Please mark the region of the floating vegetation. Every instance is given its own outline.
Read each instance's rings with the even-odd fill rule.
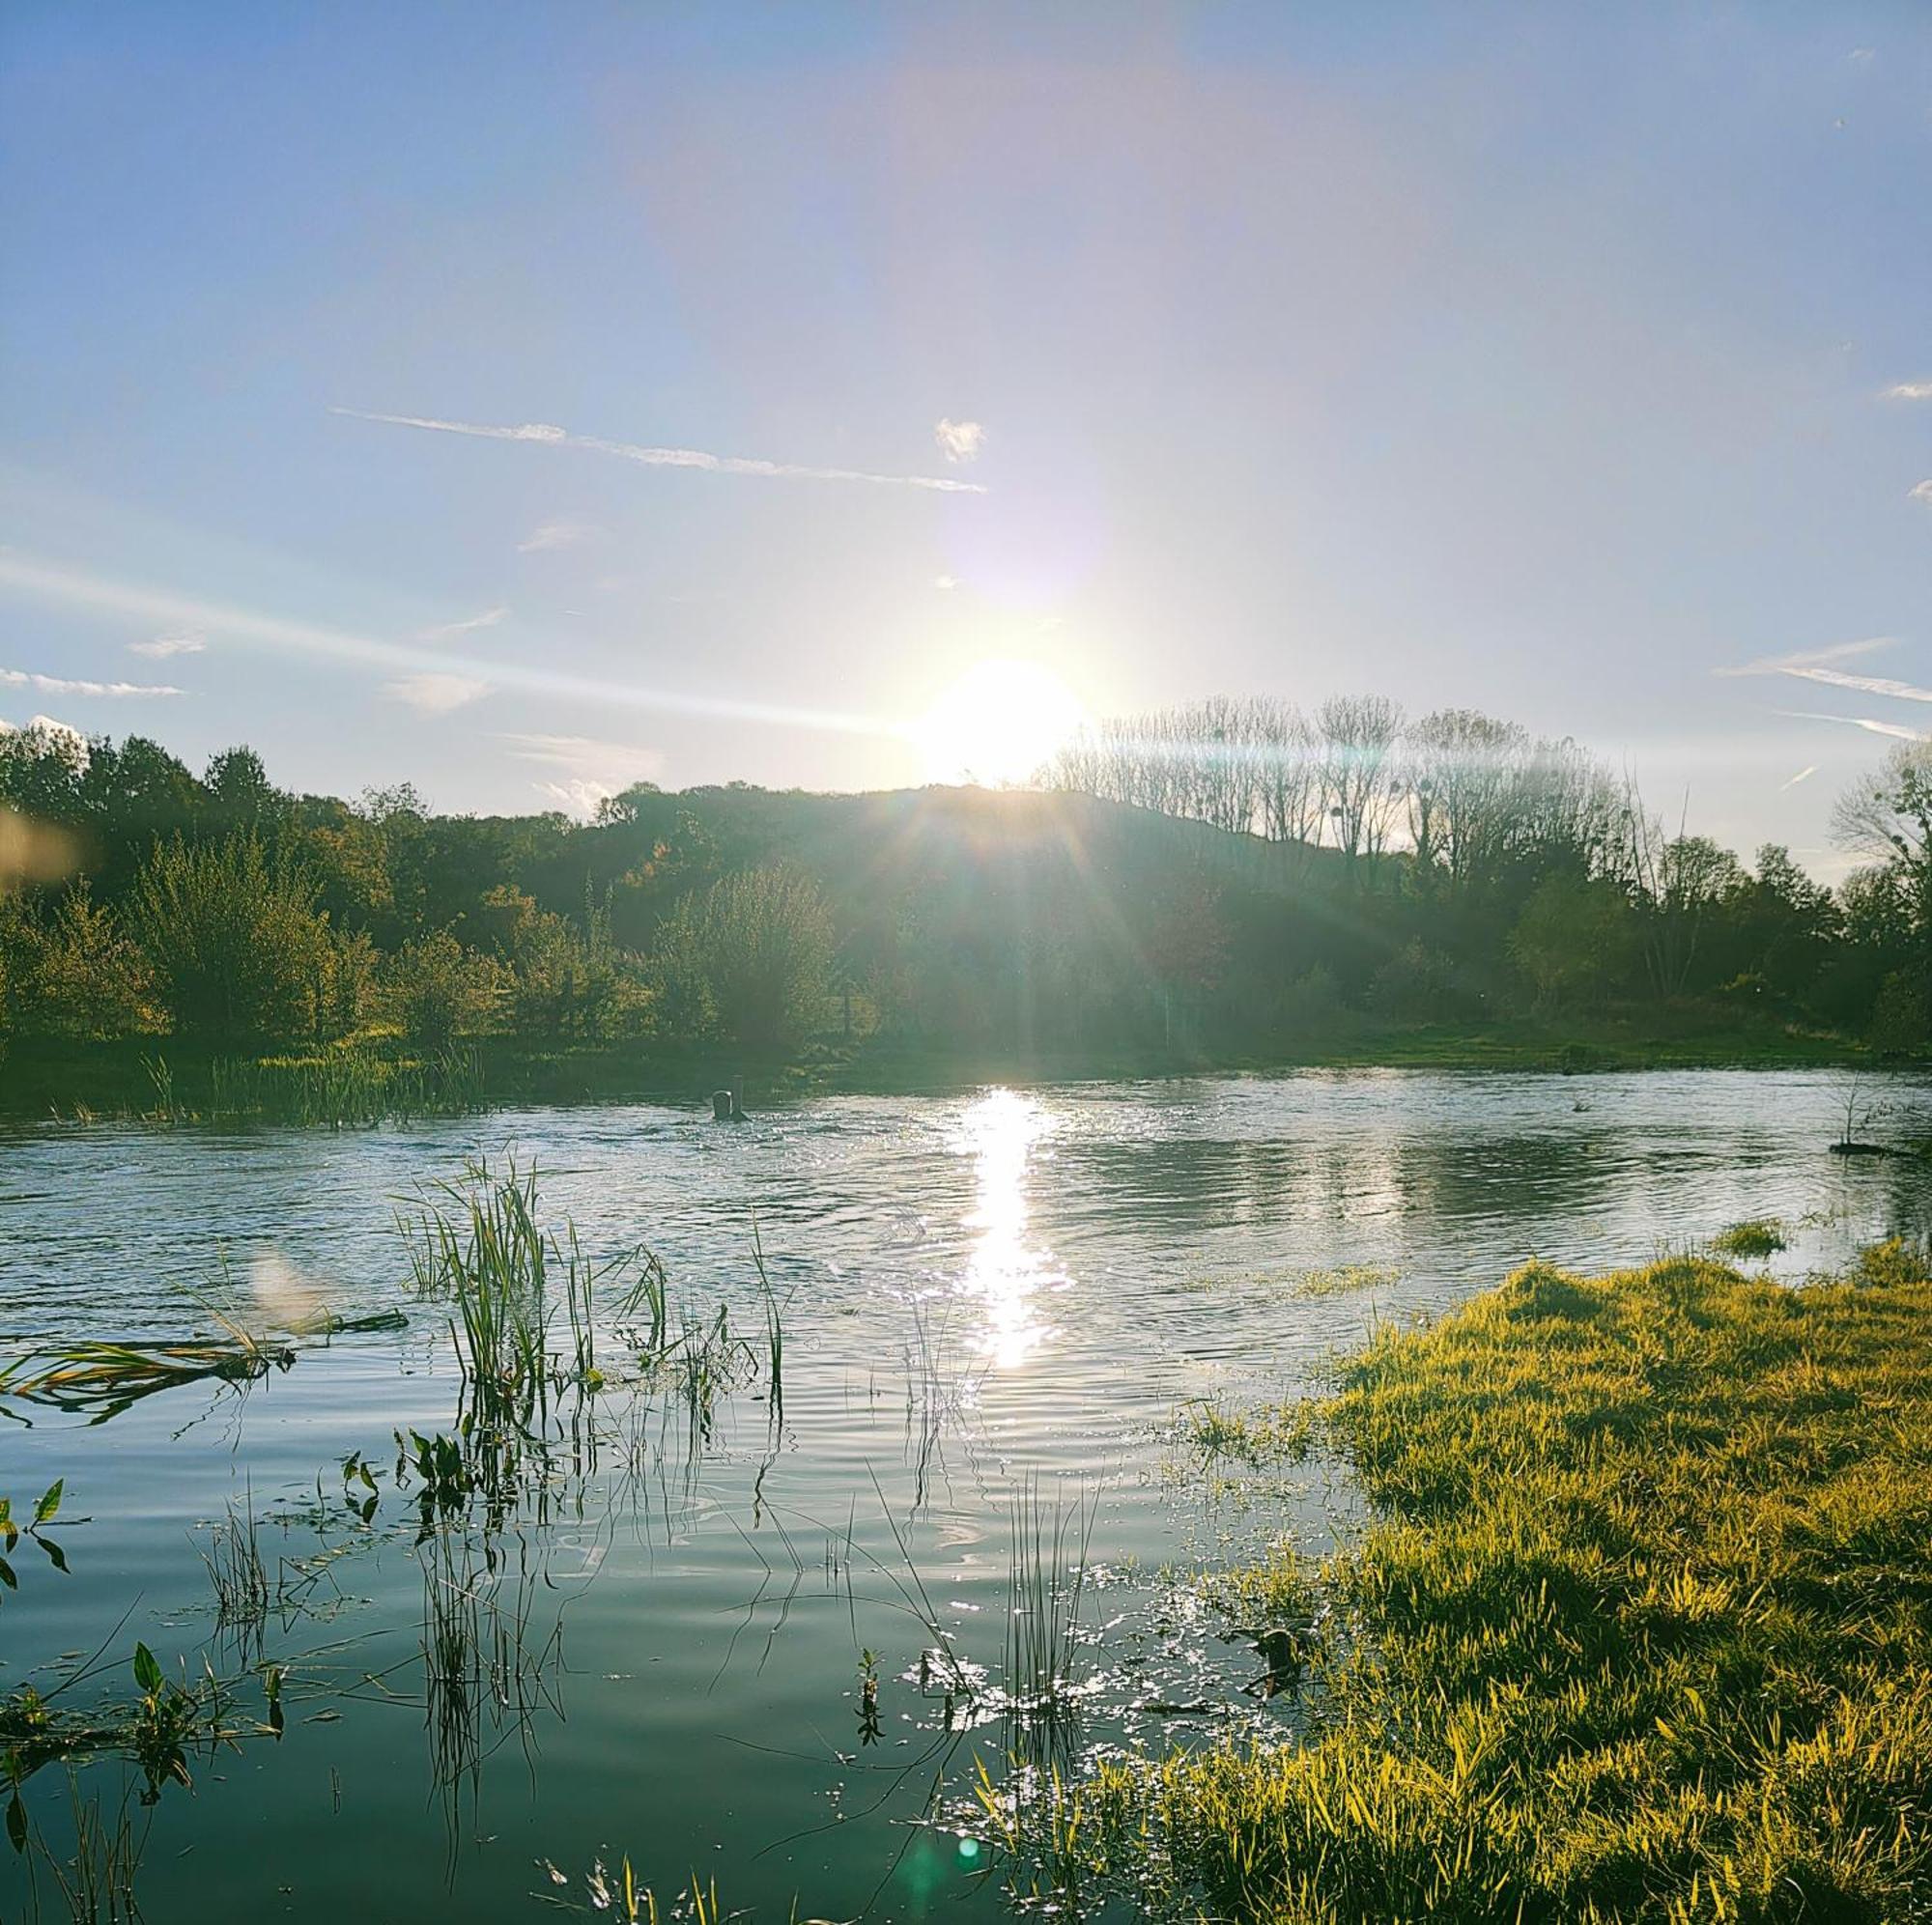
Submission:
[[[747,1915],[737,1911],[727,1913],[721,1909],[715,1881],[701,1883],[695,1873],[688,1885],[662,1907],[652,1888],[638,1884],[628,1854],[613,1874],[600,1858],[582,1878],[586,1905],[579,1905],[563,1894],[570,1884],[569,1876],[547,1859],[539,1861],[552,1889],[534,1894],[550,1907],[607,1914],[625,1925],[662,1925],[665,1920],[686,1921],[686,1925],[724,1925],[727,1919]]]
[[[70,1569],[60,1544],[45,1534],[43,1527],[52,1522],[58,1514],[64,1494],[64,1480],[58,1480],[39,1497],[29,1521],[22,1525],[13,1517],[11,1497],[0,1497],[0,1586],[9,1591],[18,1590],[18,1577],[10,1560],[23,1538],[35,1544],[57,1570],[64,1573]]]
[[[1759,1217],[1741,1221],[1728,1227],[1710,1241],[1715,1254],[1746,1260],[1762,1260],[1788,1248],[1785,1227],[1780,1219],[1774,1217]]]
[[[1345,1295],[1390,1287],[1400,1281],[1403,1272],[1394,1267],[1370,1264],[1347,1264],[1328,1268],[1313,1268],[1302,1271],[1290,1281],[1290,1294],[1302,1298],[1319,1298]]]
[[[74,1414],[91,1413],[91,1423],[104,1423],[149,1396],[192,1384],[210,1382],[245,1386],[295,1364],[294,1348],[270,1345],[231,1326],[229,1338],[162,1345],[138,1342],[81,1342],[28,1355],[0,1370],[0,1400],[46,1406]]]
[[[264,1716],[252,1719],[240,1712],[236,1682],[220,1678],[205,1660],[200,1677],[169,1679],[147,1644],[137,1642],[130,1664],[137,1695],[128,1703],[71,1712],[58,1700],[86,1671],[77,1674],[54,1692],[43,1695],[33,1685],[21,1685],[0,1701],[0,1780],[11,1786],[14,1799],[25,1781],[51,1762],[76,1763],[103,1756],[118,1756],[137,1766],[144,1777],[143,1804],[155,1803],[168,1782],[191,1787],[190,1758],[240,1745],[245,1739],[281,1736],[284,1675],[279,1666],[263,1666],[258,1673],[265,1694]]]

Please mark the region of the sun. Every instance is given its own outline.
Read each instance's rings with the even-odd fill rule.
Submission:
[[[988,786],[1023,782],[1032,778],[1089,719],[1085,705],[1059,675],[1039,663],[1014,659],[988,659],[979,662],[950,685],[907,733],[922,755],[925,780],[937,782],[970,781]]]

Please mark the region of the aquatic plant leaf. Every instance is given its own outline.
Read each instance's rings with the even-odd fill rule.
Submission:
[[[137,1642],[132,1660],[132,1668],[135,1681],[144,1693],[153,1696],[160,1690],[164,1681],[160,1666],[145,1642]]]
[[[41,1497],[36,1507],[33,1523],[35,1527],[52,1519],[58,1512],[64,1491],[64,1478],[55,1482]]]
[[[70,1573],[70,1569],[63,1550],[58,1543],[43,1537],[38,1537],[34,1540],[38,1543],[55,1568],[64,1573]]]
[[[7,1834],[16,1854],[24,1854],[28,1841],[28,1827],[26,1814],[19,1793],[15,1789],[9,1802],[6,1818]]]
[[[4,1558],[0,1558],[0,1581],[10,1590],[17,1590],[17,1579],[11,1566]]]

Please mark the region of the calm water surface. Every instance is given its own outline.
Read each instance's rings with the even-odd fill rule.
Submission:
[[[1179,1474],[1178,1411],[1290,1394],[1375,1319],[1445,1308],[1532,1255],[1593,1269],[1640,1261],[1752,1214],[1783,1217],[1793,1244],[1771,1267],[1796,1281],[1885,1231],[1925,1228],[1922,1188],[1905,1166],[1832,1158],[1844,1081],[1831,1074],[1698,1072],[1571,1079],[1350,1072],[798,1103],[733,1129],[667,1106],[533,1110],[349,1135],[58,1127],[0,1135],[0,1360],[67,1338],[181,1338],[225,1316],[270,1327],[320,1298],[344,1316],[402,1308],[410,1327],[314,1345],[245,1398],[189,1388],[151,1398],[103,1425],[38,1408],[0,1426],[0,1490],[16,1508],[64,1476],[68,1577],[20,1546],[18,1592],[0,1593],[0,1689],[55,1683],[98,1649],[103,1668],[69,1698],[122,1697],[136,1638],[173,1667],[288,1666],[287,1733],[206,1759],[149,1814],[139,1891],[151,1921],[217,1917],[531,1919],[547,1902],[590,1909],[584,1873],[624,1856],[663,1892],[696,1873],[760,1915],[996,1916],[1002,1902],[969,1845],[919,1819],[1012,1741],[999,1715],[1017,1492],[1090,1517],[1061,1561],[1086,1569],[1078,1744],[1159,1745],[1288,1719],[1241,1692],[1256,1660],[1199,1608],[1184,1579],[1271,1530],[1321,1538],[1349,1504],[1332,1479],[1259,1506]],[[753,1235],[786,1312],[782,1421],[749,1384],[696,1436],[680,1401],[611,1388],[546,1462],[528,1455],[500,1519],[475,1506],[421,1541],[414,1497],[393,1488],[394,1429],[452,1430],[460,1389],[439,1312],[410,1295],[395,1202],[509,1149],[537,1168],[544,1207],[603,1256],[644,1241],[668,1266],[674,1301],[761,1327]],[[259,1651],[217,1626],[203,1554],[230,1507],[253,1511],[275,1599]],[[29,1781],[26,1809],[57,1847],[68,1826],[69,1785],[53,1768]],[[373,1521],[351,1515],[339,1464],[359,1451],[382,1472]],[[931,1616],[980,1699],[923,1667]],[[0,1846],[0,1920],[28,1915],[20,1864]],[[1307,1276],[1353,1264],[1381,1273],[1364,1288],[1310,1292]],[[877,1657],[877,1733],[865,1729],[858,1674],[863,1649]],[[125,1774],[108,1763],[81,1780],[115,1804]],[[1900,1083],[1887,1098],[1922,1112],[1932,1090]]]

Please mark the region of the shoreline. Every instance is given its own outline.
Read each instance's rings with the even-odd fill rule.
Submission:
[[[1199,1077],[1385,1070],[1567,1075],[1698,1069],[1828,1069],[1884,1074],[1925,1067],[1917,1060],[1877,1060],[1865,1045],[1838,1035],[1760,1028],[1648,1036],[1613,1027],[1565,1030],[1511,1026],[1362,1030],[1301,1046],[1262,1052],[1091,1050],[966,1053],[870,1043],[810,1042],[784,1060],[739,1058],[723,1046],[625,1044],[552,1050],[504,1038],[480,1038],[458,1046],[474,1097],[451,1108],[659,1100],[699,1103],[740,1076],[749,1107],[823,1095],[941,1095],[994,1084],[1028,1087],[1104,1082],[1183,1081]],[[17,1040],[0,1060],[0,1118],[16,1122],[57,1117],[134,1118],[158,1114],[250,1114],[210,1106],[210,1093],[221,1072],[242,1065],[260,1081],[330,1076],[349,1063],[371,1070],[377,1084],[425,1061],[389,1036],[288,1055],[246,1056],[151,1037],[107,1044],[55,1045],[43,1038]]]

